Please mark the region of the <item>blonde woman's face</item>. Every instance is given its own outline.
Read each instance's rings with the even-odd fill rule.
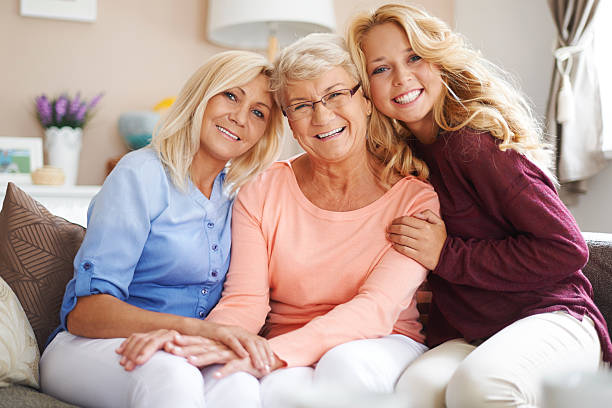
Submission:
[[[224,165],[228,161],[241,155],[246,152],[258,142],[264,134],[270,119],[271,110],[274,103],[270,92],[268,79],[264,75],[260,75],[248,83],[238,87],[231,88],[212,97],[207,104],[203,117],[200,135],[200,148],[198,154],[207,160],[212,160],[219,165]]]
[[[362,50],[365,56],[366,64],[366,71],[369,79],[372,101],[379,111],[390,117],[404,122],[415,136],[422,142],[430,143],[437,133],[437,127],[433,118],[433,109],[434,103],[441,94],[443,85],[439,69],[432,64],[424,60],[414,53],[404,30],[394,23],[386,23],[374,27],[367,33],[362,42]]]

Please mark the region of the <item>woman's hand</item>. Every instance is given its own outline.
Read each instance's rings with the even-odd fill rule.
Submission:
[[[445,225],[442,219],[429,209],[428,209],[420,213],[409,216],[400,217],[394,220],[388,229],[388,238],[393,244],[394,249],[418,262],[429,270],[435,269],[439,261],[440,255],[447,236]]]
[[[131,371],[139,365],[145,364],[152,356],[157,351],[163,349],[165,344],[170,341],[180,333],[174,330],[161,329],[145,333],[135,333],[131,335],[116,349],[116,353],[122,355],[120,363],[126,371]]]
[[[220,343],[198,336],[176,336],[172,342],[166,343],[164,349],[169,353],[186,358],[190,363],[199,368],[205,367],[212,364],[226,364],[212,375],[216,378],[221,378],[239,371],[244,371],[258,378],[260,378],[279,368],[284,367],[285,363],[273,354],[274,360],[271,367],[267,367],[262,370],[255,368],[250,358],[241,358],[226,346]]]
[[[261,378],[270,372],[270,367],[265,367],[263,370],[255,368],[250,358],[247,357],[243,358],[237,356],[235,352],[223,344],[198,336],[188,336],[180,335],[174,337],[173,341],[166,343],[164,349],[169,353],[186,358],[188,362],[199,368],[214,364],[226,364],[212,375],[216,378],[221,378],[238,371],[243,371],[249,373],[257,378]]]
[[[202,336],[216,341],[226,346],[234,352],[237,357],[242,358],[246,358],[250,356],[253,366],[260,371],[268,369],[274,363],[274,355],[266,339],[251,333],[244,329],[236,326],[223,325],[210,322],[206,322],[209,326]]]

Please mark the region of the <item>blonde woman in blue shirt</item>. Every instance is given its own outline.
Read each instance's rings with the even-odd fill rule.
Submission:
[[[204,380],[199,370],[184,359],[162,351],[164,341],[180,334],[199,335],[226,345],[239,355],[250,358],[264,372],[272,357],[266,341],[237,327],[219,325],[203,320],[219,300],[230,259],[232,197],[238,188],[273,162],[277,154],[282,123],[281,114],[269,91],[270,65],[261,55],[244,51],[229,51],[212,56],[187,82],[153,138],[152,146],[125,155],[106,180],[99,194],[93,199],[88,212],[88,230],[74,262],[75,276],[67,285],[61,310],[61,323],[40,360],[41,387],[44,392],[79,406],[204,407]]]

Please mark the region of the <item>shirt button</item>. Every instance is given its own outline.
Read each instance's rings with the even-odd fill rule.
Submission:
[[[202,318],[206,315],[205,314],[204,311],[200,311],[199,313],[199,317]]]
[[[209,292],[208,291],[206,288],[203,288],[201,291],[202,294],[205,295]]]
[[[208,228],[211,229],[213,228],[215,224],[212,222],[208,222],[207,225]]]
[[[85,262],[83,265],[83,269],[87,271],[87,270],[91,269],[92,265],[90,262]]]
[[[213,277],[217,277],[218,273],[218,270],[217,269],[213,269],[211,274],[212,274]]]
[[[213,251],[217,251],[218,250],[218,246],[217,244],[213,244],[211,247],[211,248]]]

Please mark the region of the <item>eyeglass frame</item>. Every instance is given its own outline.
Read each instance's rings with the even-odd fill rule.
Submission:
[[[350,89],[346,88],[335,90],[328,93],[322,96],[319,100],[315,101],[307,101],[297,102],[293,104],[289,105],[285,108],[282,109],[282,114],[289,119],[289,118],[285,110],[293,106],[307,103],[311,104],[312,113],[314,111],[315,105],[320,102],[323,106],[327,106],[327,103],[323,101],[329,96],[335,93],[342,91],[349,91],[351,99],[361,86],[359,81],[356,86]],[[304,118],[306,117],[308,116],[304,116]]]

